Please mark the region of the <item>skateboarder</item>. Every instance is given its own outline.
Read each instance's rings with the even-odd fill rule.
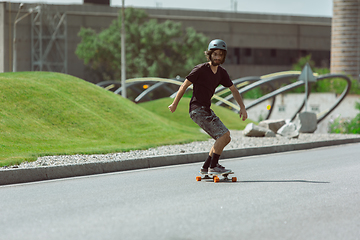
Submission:
[[[219,84],[229,88],[240,107],[239,117],[244,121],[247,119],[247,113],[242,99],[237,89],[233,84],[226,70],[222,66],[219,66],[225,62],[227,51],[226,43],[223,40],[217,39],[211,41],[205,54],[208,60],[209,61],[195,66],[180,87],[172,104],[167,108],[174,113],[180,100],[189,86],[193,83],[193,95],[190,101],[189,114],[192,120],[196,123],[214,139],[216,140],[209,153],[208,157],[205,161],[200,171],[203,174],[217,174],[226,173],[232,171],[218,164],[219,158],[224,148],[231,140],[229,131],[227,128],[215,114],[211,109],[211,99],[215,91]]]

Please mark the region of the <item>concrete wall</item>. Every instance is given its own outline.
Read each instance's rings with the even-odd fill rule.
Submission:
[[[252,75],[262,75],[274,72],[289,70],[299,57],[303,56],[312,51],[326,51],[328,55],[319,62],[318,67],[329,67],[330,62],[331,22],[331,18],[324,18],[276,15],[236,13],[224,12],[188,11],[177,10],[147,9],[147,11],[152,17],[165,20],[166,19],[181,21],[184,27],[193,27],[199,32],[203,33],[211,39],[218,38],[224,39],[227,43],[229,48],[228,57],[230,57],[232,48],[248,48],[254,50],[265,51],[269,49],[283,50],[289,56],[278,56],[289,59],[281,64],[272,64],[277,60],[268,58],[268,64],[260,64],[254,63],[254,55],[249,57],[241,56],[242,60],[240,64],[235,64],[228,59],[223,66],[229,71],[231,78],[237,78]],[[290,52],[295,51],[295,56]]]
[[[283,94],[276,96],[275,104],[270,119],[290,119],[296,112],[304,101],[304,94],[290,93],[292,94]],[[360,112],[355,109],[355,103],[360,101],[360,95],[348,95],[334,111],[319,124],[316,133],[328,133],[329,122],[330,122],[340,116],[343,118],[352,119]],[[316,113],[317,114],[325,112],[337,101],[338,97],[335,93],[311,93],[308,102],[308,107],[307,111]],[[268,113],[267,106],[271,104],[271,100],[268,100],[248,110],[249,118],[255,121],[261,121]],[[249,104],[254,100],[244,99],[245,106]],[[303,110],[305,112],[305,106]]]
[[[279,71],[289,70],[294,62],[300,57],[314,51],[320,52],[319,60],[325,67],[329,67],[330,59],[331,18],[292,16],[236,13],[230,12],[217,12],[159,9],[144,9],[151,17],[163,21],[168,19],[182,22],[184,28],[191,27],[204,34],[210,39],[221,38],[225,40],[229,47],[229,58],[224,65],[233,79],[251,75],[261,75]],[[67,44],[68,48],[67,55],[67,73],[88,80],[92,79],[83,63],[75,54],[75,50],[81,39],[77,35],[81,27],[89,27],[94,29],[98,32],[102,29],[107,28],[112,21],[117,18],[120,9],[106,6],[86,5],[40,5],[47,12],[67,13]],[[5,46],[0,58],[0,71],[10,71],[12,51],[9,47],[9,33],[12,29],[19,3],[0,2],[1,21],[0,26],[0,45]],[[17,48],[18,56],[17,67],[18,71],[29,71],[31,67],[31,23],[29,16],[18,23],[17,31],[18,41]],[[35,4],[26,4],[20,15],[25,14],[29,8],[38,6]],[[272,49],[279,52],[273,59],[266,56]],[[243,55],[245,49],[250,49],[254,54],[250,56]],[[198,51],[205,51],[206,46]]]

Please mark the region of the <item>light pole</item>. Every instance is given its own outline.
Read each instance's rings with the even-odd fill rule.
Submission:
[[[122,0],[122,13],[121,17],[122,21],[121,32],[121,80],[122,92],[122,96],[125,98],[127,98],[126,89],[126,64],[125,45],[125,9],[124,0]]]
[[[16,72],[17,53],[16,50],[16,24],[19,22],[18,17],[20,13],[20,11],[23,7],[24,5],[22,2],[19,6],[19,7],[14,23],[14,28],[13,26],[14,31],[13,36],[13,72]]]
[[[16,72],[17,70],[17,49],[16,45],[17,41],[16,36],[16,27],[17,23],[24,19],[26,17],[34,11],[34,9],[32,8],[29,9],[28,12],[19,18],[20,11],[24,6],[24,4],[22,2],[19,6],[19,7],[14,23],[14,28],[13,26],[14,31],[13,36],[13,72]],[[36,7],[37,10],[40,7]]]

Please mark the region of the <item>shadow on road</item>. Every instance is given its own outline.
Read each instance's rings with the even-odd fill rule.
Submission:
[[[327,184],[331,182],[316,181],[300,180],[262,180],[244,181],[240,181],[232,182],[230,178],[229,180],[220,179],[218,184],[221,183],[259,183],[302,183],[319,184]],[[213,180],[211,179],[204,179],[201,181],[208,182],[213,182]]]
[[[313,183],[322,184],[329,183],[331,182],[316,181],[300,180],[255,180],[253,181],[238,181],[238,183]]]

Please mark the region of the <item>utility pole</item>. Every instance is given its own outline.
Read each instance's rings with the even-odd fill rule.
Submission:
[[[28,12],[20,17],[19,16],[21,9],[23,9],[24,5],[22,2],[19,6],[19,8],[16,16],[14,21],[13,34],[13,61],[12,70],[13,72],[17,72],[17,37],[16,33],[17,33],[16,27],[18,22],[19,22],[25,18],[29,15],[35,10],[39,11],[40,10],[40,6],[35,7],[37,8],[32,8],[28,9]]]
[[[127,98],[126,89],[126,68],[125,41],[125,6],[124,4],[125,0],[122,0],[122,15],[121,19],[122,23],[121,30],[121,80],[122,92],[122,96],[125,98]]]
[[[230,3],[231,7],[231,11],[236,12],[237,12],[237,0],[231,0],[231,5]]]
[[[24,5],[22,2],[19,6],[17,14],[15,18],[13,30],[14,31],[13,34],[13,72],[16,72],[17,70],[17,52],[16,47],[17,49],[16,42],[17,42],[16,35],[16,26],[17,24],[21,19],[20,20],[18,19],[20,12]]]

